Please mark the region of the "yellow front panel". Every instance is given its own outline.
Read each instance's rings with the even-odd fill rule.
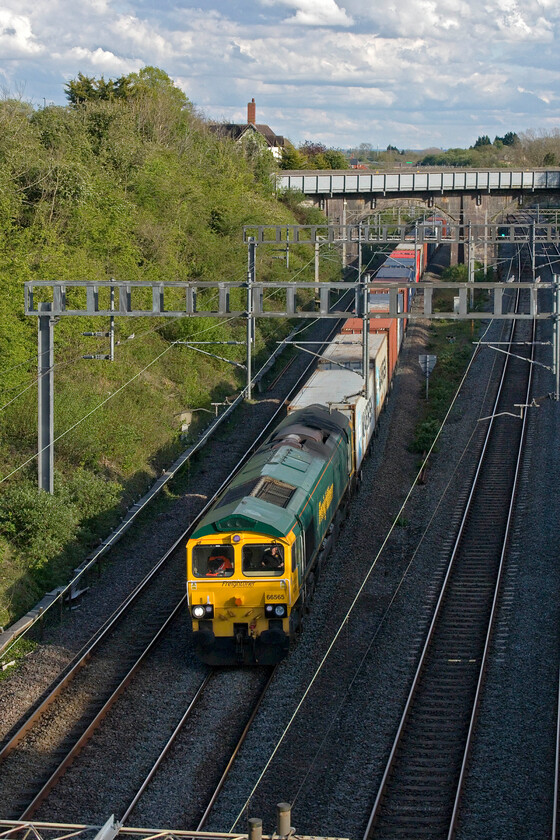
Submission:
[[[187,543],[187,587],[189,606],[210,604],[214,607],[213,630],[217,637],[232,637],[234,623],[247,624],[250,636],[257,636],[269,627],[269,621],[275,614],[265,615],[266,605],[285,604],[287,608],[287,616],[283,620],[283,629],[289,633],[289,613],[299,594],[297,574],[292,574],[291,549],[294,539],[291,534],[286,541],[272,541],[270,537],[253,534],[238,533],[234,542],[234,535],[223,535],[209,536]],[[247,557],[253,554],[259,557],[263,556],[262,546],[275,542],[283,553],[283,568],[269,572],[264,568],[248,566]],[[203,563],[196,559],[210,554],[210,558]],[[199,629],[199,622],[193,618],[193,630]],[[210,545],[213,552],[207,551]],[[200,567],[197,574],[197,561]],[[209,570],[217,568],[216,572]]]

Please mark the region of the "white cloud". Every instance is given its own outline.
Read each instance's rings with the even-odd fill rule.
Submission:
[[[271,6],[280,5],[296,10],[295,15],[284,22],[308,26],[351,26],[353,22],[352,18],[348,16],[346,10],[338,6],[335,0],[260,0],[264,5]]]
[[[64,82],[80,73],[115,77],[152,63],[166,71],[210,118],[244,121],[247,101],[256,97],[258,119],[293,140],[311,138],[338,146],[367,141],[377,145],[457,145],[473,142],[478,133],[498,134],[559,121],[560,73],[555,45],[560,39],[560,3],[556,0],[373,0],[204,0],[183,0],[86,0],[78,5],[74,0],[2,0],[0,19],[1,80],[13,89],[25,89],[37,104],[46,99],[65,105]]]
[[[536,98],[541,101],[547,105],[551,104],[558,101],[560,97],[559,98],[558,92],[547,90],[539,91],[529,90],[522,87],[518,87],[519,93],[523,94],[527,94]]]
[[[136,71],[142,67],[144,63],[123,58],[110,51],[99,48],[92,50],[82,47],[74,47],[64,54],[64,62],[73,61],[88,68],[88,73],[97,73],[121,75]]]
[[[42,47],[33,33],[31,19],[27,16],[16,14],[5,8],[0,10],[0,50],[4,60],[11,58],[36,55],[42,51]]]
[[[147,53],[153,53],[161,58],[168,56],[172,49],[169,39],[155,31],[153,26],[146,21],[144,21],[135,16],[129,15],[122,15],[112,24],[111,29],[115,37],[123,39],[124,43],[131,45],[138,49]]]

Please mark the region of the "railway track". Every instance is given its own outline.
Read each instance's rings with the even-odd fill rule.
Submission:
[[[27,819],[39,809],[92,737],[111,708],[133,680],[147,657],[171,624],[184,611],[184,543],[198,516],[157,562],[145,577],[44,693],[10,731],[0,746],[0,810],[5,817]],[[302,371],[294,372],[291,383],[285,379],[285,397],[297,389],[313,363],[311,357]],[[277,420],[284,407],[281,401],[251,449]],[[224,482],[204,507],[201,516],[223,486]],[[244,461],[246,454],[232,472]]]
[[[246,673],[247,695],[239,705],[237,721],[229,721],[229,729],[240,733],[223,753],[221,757],[215,756],[215,776],[208,780],[208,791],[202,813],[193,821],[197,831],[203,831],[213,807],[227,779],[234,761],[245,740],[254,719],[276,673],[276,667]],[[130,822],[154,778],[171,750],[175,748],[181,737],[185,737],[184,731],[189,721],[193,718],[195,710],[206,702],[206,714],[201,714],[200,719],[195,725],[202,731],[216,725],[216,711],[209,697],[216,691],[215,682],[229,679],[229,675],[211,670],[205,677],[174,731],[118,822],[123,825]],[[156,807],[161,813],[162,807],[160,798],[156,795],[156,802],[150,807]],[[165,787],[167,783],[164,776],[160,784]],[[189,735],[190,739],[197,736]]]
[[[513,418],[516,405],[528,405],[531,385],[531,365],[516,356],[507,356],[498,395],[488,423],[488,429],[474,483],[460,527],[440,596],[364,836],[364,840],[379,838],[452,838],[460,812],[461,795],[477,713],[506,553],[523,444],[525,423]],[[529,327],[524,323],[512,330],[511,342],[533,341],[524,331]],[[530,350],[526,345],[509,349],[519,357]]]

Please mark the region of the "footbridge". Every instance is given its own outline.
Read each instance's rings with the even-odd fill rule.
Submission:
[[[517,170],[511,169],[489,170],[439,170],[422,168],[413,170],[407,169],[392,172],[355,170],[309,171],[285,171],[277,175],[277,186],[279,190],[291,189],[300,191],[310,198],[317,196],[323,199],[338,197],[352,198],[359,197],[372,201],[389,196],[405,198],[418,197],[432,201],[447,196],[468,196],[479,200],[485,195],[505,195],[519,198],[534,197],[540,194],[557,193],[560,198],[560,169],[549,169]]]

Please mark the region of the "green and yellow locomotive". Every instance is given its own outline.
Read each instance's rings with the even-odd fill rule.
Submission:
[[[300,627],[305,605],[311,595],[323,554],[335,529],[341,506],[352,492],[356,474],[355,451],[351,418],[340,412],[318,405],[311,405],[288,415],[234,478],[196,529],[187,545],[187,585],[195,647],[198,657],[211,665],[252,664],[273,664],[285,657],[290,642]]]

